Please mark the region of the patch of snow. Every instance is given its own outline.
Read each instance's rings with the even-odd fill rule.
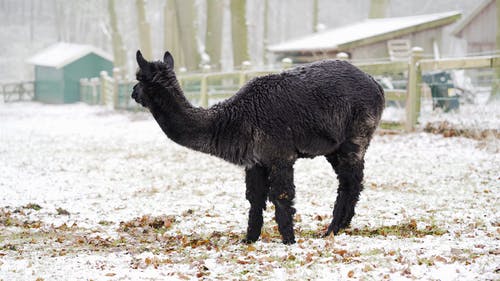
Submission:
[[[55,254],[51,249],[60,249],[58,242],[51,240],[54,245],[37,243],[38,235],[46,229],[32,230],[32,243],[24,244],[21,251],[9,250],[9,246],[23,230],[0,226],[0,280],[20,280],[42,278],[49,280],[85,279],[160,280],[196,279],[202,268],[207,279],[306,279],[325,280],[354,278],[363,279],[397,279],[490,280],[499,279],[498,228],[500,218],[498,214],[500,153],[491,153],[481,148],[478,141],[458,137],[450,138],[424,133],[375,136],[366,155],[365,184],[351,228],[377,229],[416,220],[418,230],[434,225],[446,231],[443,235],[428,235],[421,237],[341,235],[326,239],[302,236],[307,232],[320,233],[330,220],[338,182],[329,163],[322,158],[298,160],[295,166],[296,203],[297,213],[295,228],[302,242],[291,246],[282,245],[278,239],[256,242],[250,252],[247,246],[230,240],[229,233],[245,233],[249,205],[245,199],[244,173],[242,169],[215,158],[179,146],[167,139],[153,119],[146,113],[118,113],[102,107],[81,104],[65,105],[44,105],[36,103],[0,104],[0,191],[0,208],[18,208],[32,202],[41,205],[41,211],[26,211],[26,219],[42,221],[45,226],[76,225],[91,232],[90,237],[118,237],[117,229],[120,221],[128,221],[146,214],[175,216],[176,222],[163,235],[168,238],[177,235],[198,235],[205,238],[215,231],[222,233],[219,243],[229,243],[228,247],[218,251],[201,247],[179,247],[173,251],[160,247],[133,254],[121,249],[73,250],[64,255]],[[264,214],[264,229],[269,230],[276,226],[271,207]],[[169,259],[156,268],[145,261],[155,259]],[[71,215],[57,215],[57,207],[67,210]],[[109,221],[111,225],[103,226],[101,221]]]

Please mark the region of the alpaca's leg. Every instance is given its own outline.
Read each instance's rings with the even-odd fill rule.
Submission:
[[[326,237],[332,232],[336,235],[339,230],[348,227],[355,212],[355,206],[359,199],[359,195],[363,188],[362,181],[363,181],[364,159],[364,155],[367,145],[360,145],[349,141],[342,144],[338,151],[331,155],[326,156],[327,160],[331,163],[337,175],[339,182],[338,194],[333,212],[333,218],[325,235]]]
[[[293,200],[295,196],[295,187],[293,181],[293,163],[275,163],[271,166],[269,175],[270,189],[269,199],[275,206],[275,215],[279,230],[284,244],[291,244],[295,243],[295,240],[293,226],[293,216],[295,213],[295,208],[293,208]]]
[[[246,169],[246,198],[250,203],[250,207],[248,225],[247,234],[245,242],[249,243],[257,241],[261,233],[261,229],[263,224],[263,211],[266,207],[266,202],[269,190],[268,172],[264,167],[258,166],[253,166],[253,167]]]

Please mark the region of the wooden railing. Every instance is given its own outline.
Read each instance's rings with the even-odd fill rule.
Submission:
[[[405,103],[406,118],[403,124],[406,131],[413,131],[417,122],[420,111],[420,104],[422,88],[422,72],[427,71],[474,68],[492,68],[500,66],[500,56],[487,56],[432,60],[423,58],[423,49],[416,47],[411,50],[408,62],[396,62],[354,63],[357,67],[374,76],[387,76],[404,73],[408,77],[405,89],[385,89],[386,101],[396,101]],[[215,101],[231,97],[242,86],[251,79],[258,76],[278,72],[291,66],[289,61],[285,61],[281,69],[265,70],[250,70],[248,64],[244,64],[239,71],[227,72],[210,72],[205,67],[202,73],[179,73],[178,79],[188,99],[203,107],[207,107]],[[98,80],[81,80],[81,93],[93,93],[82,95],[82,100],[91,104],[98,99],[100,104],[104,104],[117,109],[128,109],[139,110],[140,108],[130,97],[135,81],[123,78],[119,75],[119,71],[115,70],[111,78],[104,71]],[[346,59],[341,54],[338,59]]]
[[[405,130],[409,131],[413,131],[417,122],[420,111],[422,91],[422,73],[426,71],[438,71],[460,69],[494,68],[500,68],[500,55],[480,56],[476,57],[433,59],[422,59],[423,49],[415,46],[412,50],[408,65],[408,81],[407,92],[406,111]]]

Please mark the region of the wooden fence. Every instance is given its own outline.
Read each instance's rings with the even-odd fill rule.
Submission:
[[[1,83],[0,86],[0,95],[4,103],[11,102],[31,100],[35,99],[34,98],[34,81],[23,81],[19,82]]]
[[[385,89],[386,100],[402,102],[405,104],[406,117],[403,124],[405,131],[413,131],[420,113],[420,102],[422,94],[422,73],[427,71],[474,68],[494,68],[500,66],[500,56],[489,56],[443,59],[434,60],[430,59],[423,59],[423,50],[418,47],[413,47],[408,62],[401,61],[368,63],[354,63],[357,67],[374,76],[387,76],[404,73],[408,77],[405,89]],[[206,67],[202,73],[179,73],[178,79],[188,99],[204,108],[215,102],[231,97],[235,92],[249,80],[258,76],[278,72],[291,66],[291,62],[285,59],[281,69],[265,70],[250,70],[248,64],[244,64],[240,70],[232,72],[210,72]],[[142,109],[130,97],[135,80],[125,79],[119,75],[119,71],[115,70],[111,78],[104,71],[98,79],[82,79],[81,84],[82,101],[92,104],[104,104],[116,109],[138,110]],[[338,59],[346,59],[341,54]]]
[[[412,50],[408,65],[408,81],[406,105],[406,111],[405,130],[409,131],[413,131],[417,122],[420,111],[422,91],[422,73],[430,71],[438,71],[461,69],[495,68],[500,68],[500,55],[484,56],[460,58],[428,59],[422,59],[423,49],[415,46]],[[493,82],[498,84],[498,81]],[[491,92],[493,96],[495,93]]]

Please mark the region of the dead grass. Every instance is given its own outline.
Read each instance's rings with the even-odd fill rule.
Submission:
[[[468,128],[457,128],[457,126],[447,121],[441,121],[439,122],[430,122],[425,125],[424,130],[426,132],[436,134],[440,134],[446,137],[457,137],[457,136],[469,138],[477,140],[483,140],[493,138],[500,139],[500,129],[490,129]]]
[[[439,227],[434,224],[427,225],[423,228],[417,228],[417,220],[411,220],[408,222],[396,225],[387,226],[383,226],[376,228],[361,228],[347,229],[342,232],[350,235],[363,236],[367,237],[384,236],[384,237],[391,236],[395,236],[401,238],[420,238],[424,237],[428,235],[437,236],[441,236],[449,232],[448,231]]]

